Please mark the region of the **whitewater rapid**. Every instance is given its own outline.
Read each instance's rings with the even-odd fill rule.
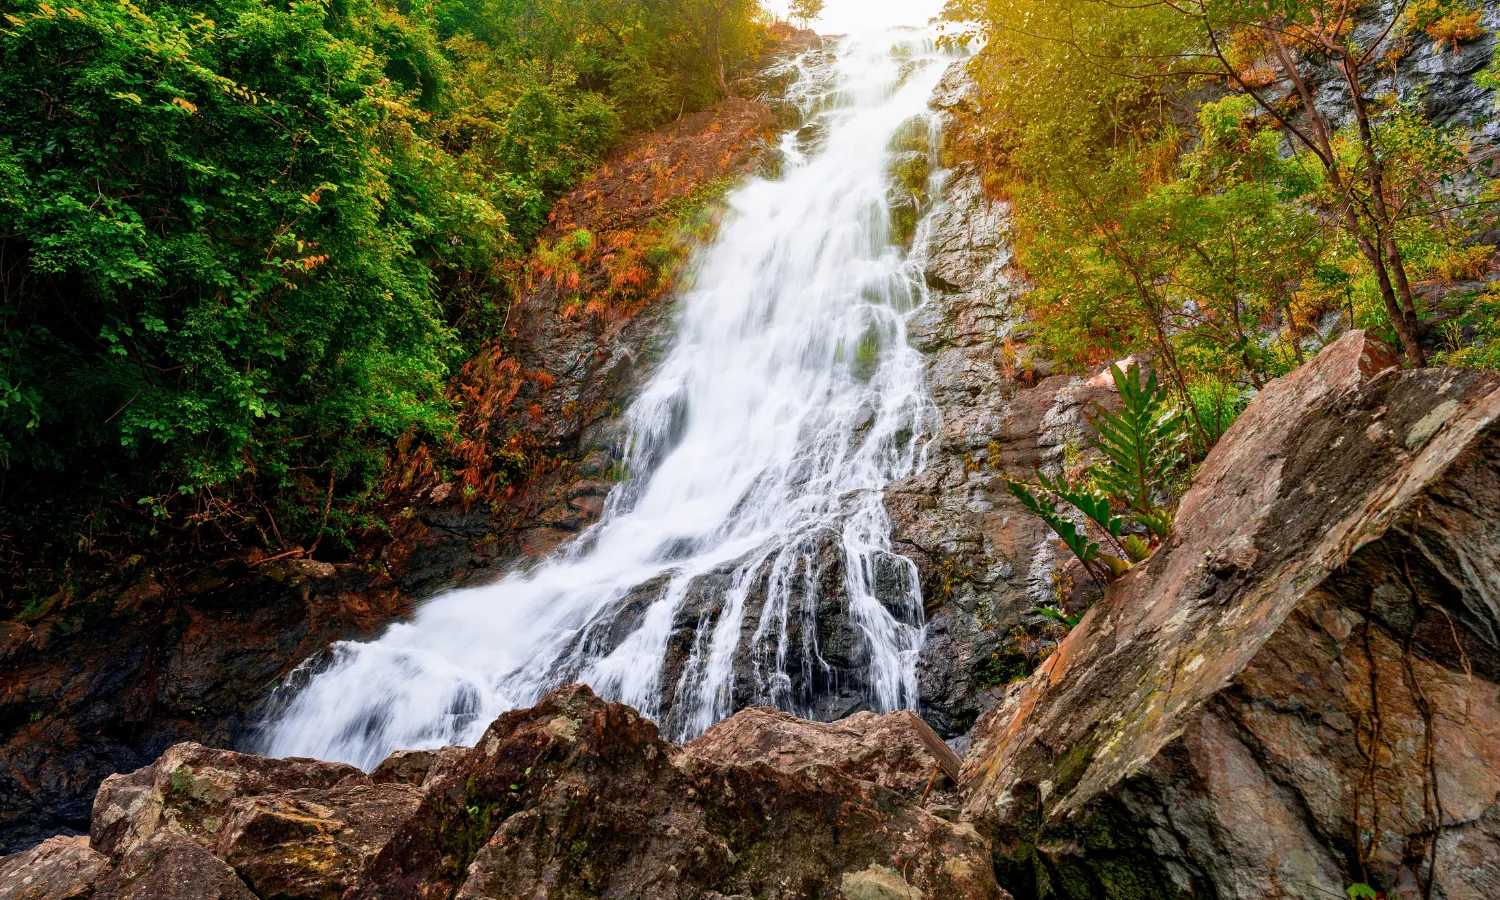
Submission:
[[[260,749],[277,756],[308,756],[372,767],[393,750],[474,743],[500,712],[530,705],[559,684],[579,681],[656,719],[669,737],[687,739],[749,702],[815,715],[822,691],[855,691],[868,708],[884,711],[917,705],[916,660],[923,638],[923,613],[914,565],[892,553],[882,488],[919,470],[938,418],[923,381],[923,359],[907,342],[906,318],[925,298],[920,262],[892,243],[889,202],[893,141],[904,124],[931,118],[927,104],[947,62],[929,31],[900,30],[856,36],[799,59],[794,96],[818,134],[785,134],[780,176],[752,181],[729,196],[727,216],[714,242],[698,254],[680,308],[673,347],[629,410],[621,470],[630,476],[611,493],[599,524],[553,559],[488,586],[442,594],[371,643],[340,643],[294,676],[295,689],[266,724]],[[845,672],[827,660],[819,630],[831,578],[857,641]]]

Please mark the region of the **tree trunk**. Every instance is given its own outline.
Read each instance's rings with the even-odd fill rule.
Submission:
[[[1371,165],[1370,179],[1375,205],[1375,239],[1370,239],[1359,216],[1357,198],[1344,180],[1331,145],[1328,124],[1317,109],[1307,84],[1272,22],[1264,26],[1282,68],[1295,87],[1311,124],[1316,143],[1312,147],[1324,165],[1330,184],[1343,200],[1346,226],[1375,273],[1383,302],[1405,352],[1415,367],[1426,366],[1426,357],[1418,339],[1418,326],[1409,286],[1399,250],[1382,217],[1384,209],[1383,182],[1374,152],[1368,119],[1357,77],[1347,55],[1342,66],[1346,80],[1349,84],[1364,146]],[[1393,285],[1390,268],[1395,268],[1398,277]],[[1392,266],[1388,268],[1387,255]]]

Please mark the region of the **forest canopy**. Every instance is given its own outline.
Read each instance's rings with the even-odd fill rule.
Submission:
[[[502,270],[532,245],[553,203],[623,138],[721,100],[731,77],[764,49],[767,19],[755,0],[441,0],[418,4],[353,0],[0,0],[0,497],[0,565],[15,579],[40,555],[51,565],[115,531],[173,530],[277,544],[352,528],[380,481],[392,440],[402,434],[440,435],[454,427],[444,381],[498,326],[507,296]]]

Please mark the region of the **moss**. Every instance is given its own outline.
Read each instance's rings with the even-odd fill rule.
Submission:
[[[1043,840],[1057,845],[1059,853],[1037,854],[1039,881],[1045,888],[1037,897],[1061,900],[1185,900],[1190,897],[1203,900],[1217,896],[1209,881],[1196,879],[1186,891],[1176,883],[1156,852],[1141,822],[1115,802],[1106,800],[1095,804],[1081,822],[1045,836]]]
[[[1036,668],[1036,663],[1024,655],[1016,653],[995,653],[981,663],[975,672],[974,678],[977,683],[984,686],[1004,686],[1028,677]]]
[[[924,115],[918,115],[907,120],[898,127],[889,144],[889,150],[896,153],[907,153],[916,152],[925,155],[931,151],[932,130],[930,120]]]

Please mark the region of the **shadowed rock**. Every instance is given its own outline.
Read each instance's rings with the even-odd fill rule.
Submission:
[[[661,740],[652,724],[624,705],[604,703],[582,686],[559,689],[533,709],[507,713],[492,725],[469,760],[468,770],[434,787],[419,811],[382,852],[370,870],[358,898],[420,898],[453,895],[459,898],[576,896],[677,898],[696,900],[705,895],[787,898],[834,895],[832,886],[873,866],[891,866],[913,889],[935,897],[989,898],[1002,896],[994,884],[985,843],[968,826],[954,825],[904,803],[895,792],[840,774],[837,756],[792,775],[763,765],[732,765],[696,756]]]
[[[127,775],[110,776],[96,794],[90,841],[94,849],[117,860],[162,830],[171,831],[207,850],[215,847],[233,799],[312,788],[330,789],[342,782],[368,783],[368,777],[353,766],[302,759],[278,760],[212,749],[191,742],[170,748],[156,763]]]
[[[192,842],[173,832],[160,832],[126,854],[113,869],[99,880],[93,894],[94,900],[232,900],[261,900],[244,883],[230,866]]]
[[[914,714],[862,715],[838,726],[804,722],[774,711],[753,709],[687,749],[661,741],[655,726],[628,706],[605,703],[584,686],[556,690],[533,709],[508,712],[490,727],[478,747],[396,753],[368,776],[348,766],[300,759],[274,760],[180,744],[144,770],[107,780],[99,793],[93,847],[81,838],[59,839],[0,861],[0,900],[335,900],[363,898],[543,898],[600,897],[705,900],[914,897],[1007,900],[994,881],[987,842],[969,825],[953,823],[916,807],[932,767],[956,772],[957,759]]]
[[[449,746],[434,750],[396,751],[370,773],[371,780],[378,784],[391,783],[402,784],[426,790],[437,780],[446,776],[464,761],[470,748]]]
[[[1046,897],[1330,898],[1359,881],[1399,897],[1485,898],[1500,892],[1500,461],[1500,375],[1462,370],[1398,371],[1389,349],[1354,332],[1324,351],[1314,362],[1267,387],[1209,456],[1182,504],[1175,531],[1152,560],[1117,582],[1040,669],[980,720],[966,765],[967,817],[997,839],[996,853],[1011,860],[1001,879],[1018,894]]]
[[[90,897],[93,884],[108,867],[107,858],[91,849],[87,837],[54,837],[32,849],[0,860],[0,900],[72,900]]]

